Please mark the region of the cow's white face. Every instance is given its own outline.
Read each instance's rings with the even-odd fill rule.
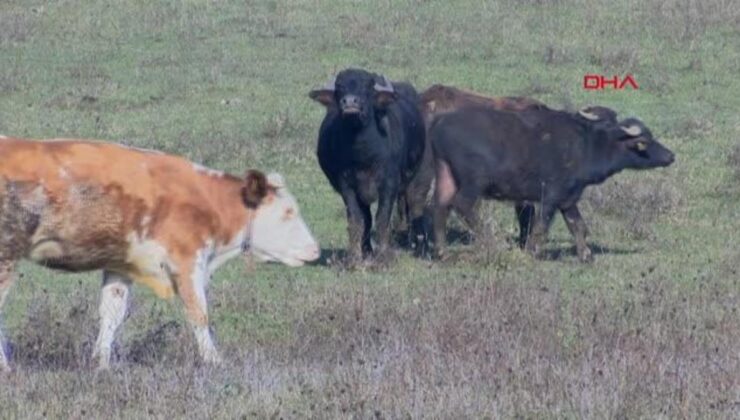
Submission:
[[[256,213],[251,225],[250,242],[251,250],[257,258],[263,261],[274,261],[283,263],[290,266],[301,266],[306,262],[316,260],[320,255],[320,248],[301,216],[295,199],[286,188],[282,177],[278,174],[269,174],[267,180],[271,191],[262,201],[256,209]]]

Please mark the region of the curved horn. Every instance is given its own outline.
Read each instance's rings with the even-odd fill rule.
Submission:
[[[394,89],[391,82],[389,81],[385,75],[383,75],[383,85],[382,85],[377,82],[375,83],[374,88],[376,91],[381,92],[394,92]]]
[[[642,132],[642,130],[640,126],[636,125],[631,125],[627,127],[620,127],[626,134],[632,137],[634,137],[639,136]]]
[[[591,108],[584,108],[580,110],[579,109],[578,114],[584,118],[590,121],[596,121],[600,120],[600,116],[587,110]]]
[[[335,89],[336,74],[335,76],[331,78],[331,80],[326,83],[322,88],[323,90],[327,90],[334,91]]]

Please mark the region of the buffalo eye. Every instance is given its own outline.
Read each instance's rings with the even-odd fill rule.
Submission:
[[[648,152],[649,145],[647,141],[640,139],[642,140],[637,140],[628,144],[628,147],[637,154],[642,157],[648,157]]]

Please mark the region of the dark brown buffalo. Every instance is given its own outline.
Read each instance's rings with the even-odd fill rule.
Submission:
[[[510,111],[521,111],[532,108],[546,108],[545,104],[532,98],[507,96],[508,97],[491,97],[450,86],[435,84],[420,94],[420,103],[421,111],[428,128],[435,116],[445,113],[455,111],[464,107],[471,106],[482,106],[497,110]]]
[[[576,241],[578,256],[583,261],[592,260],[592,254],[586,243],[587,230],[576,204],[587,186],[601,183],[614,174],[624,169],[646,169],[670,165],[674,159],[674,154],[654,139],[649,129],[639,120],[630,118],[617,123],[593,121],[590,114],[581,115],[547,109],[530,109],[518,113],[497,111],[490,108],[477,106],[441,115],[434,119],[428,132],[434,155],[436,171],[436,184],[434,204],[434,228],[437,254],[444,254],[446,220],[450,208],[455,208],[474,230],[479,226],[478,218],[473,209],[480,197],[507,200],[517,203],[538,203],[538,212],[526,222],[533,222],[531,234],[526,239],[526,249],[536,255],[544,243],[552,219],[556,211],[560,211]]]
[[[491,97],[474,92],[450,86],[435,84],[430,87],[420,95],[420,106],[427,130],[436,116],[455,111],[468,107],[484,107],[494,110],[517,112],[532,110],[549,110],[545,104],[533,98],[509,96],[499,97]],[[589,106],[573,114],[576,119],[585,123],[598,124],[617,124],[617,113],[610,108],[598,106]],[[524,247],[530,231],[535,210],[533,204],[526,202],[516,202],[514,206],[520,229],[519,246]],[[539,122],[535,119],[529,122],[535,125]],[[522,113],[525,117],[527,113]]]

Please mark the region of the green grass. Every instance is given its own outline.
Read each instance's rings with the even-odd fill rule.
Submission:
[[[583,207],[593,243],[604,250],[592,265],[577,264],[565,224],[556,220],[547,249],[564,254],[555,260],[534,261],[510,245],[516,230],[509,203],[487,203],[482,207],[495,229],[495,244],[456,245],[457,261],[429,264],[401,252],[392,268],[349,272],[336,265],[299,268],[260,264],[251,270],[235,260],[216,274],[210,292],[213,326],[228,363],[224,369],[198,368],[191,338],[177,301],[165,302],[136,287],[130,315],[119,338],[119,371],[96,377],[87,370],[89,348],[96,332],[98,274],[64,275],[25,264],[3,312],[5,334],[15,346],[17,372],[0,379],[0,417],[99,417],[116,412],[125,417],[444,417],[618,417],[737,417],[740,413],[740,317],[737,313],[740,216],[738,179],[728,158],[740,139],[740,8],[734,1],[625,0],[456,1],[419,0],[362,2],[350,1],[78,1],[54,2],[7,0],[0,4],[0,133],[31,138],[72,137],[105,139],[181,154],[206,165],[239,174],[250,168],[280,171],[300,203],[304,217],[325,250],[342,250],[347,243],[343,205],[321,173],[313,151],[323,109],[306,95],[343,67],[358,66],[414,83],[419,90],[438,82],[495,95],[530,95],[556,107],[611,106],[623,116],[639,116],[678,156],[672,168],[641,173],[623,173],[586,195]],[[581,88],[584,73],[633,74],[641,89],[597,92]]]

